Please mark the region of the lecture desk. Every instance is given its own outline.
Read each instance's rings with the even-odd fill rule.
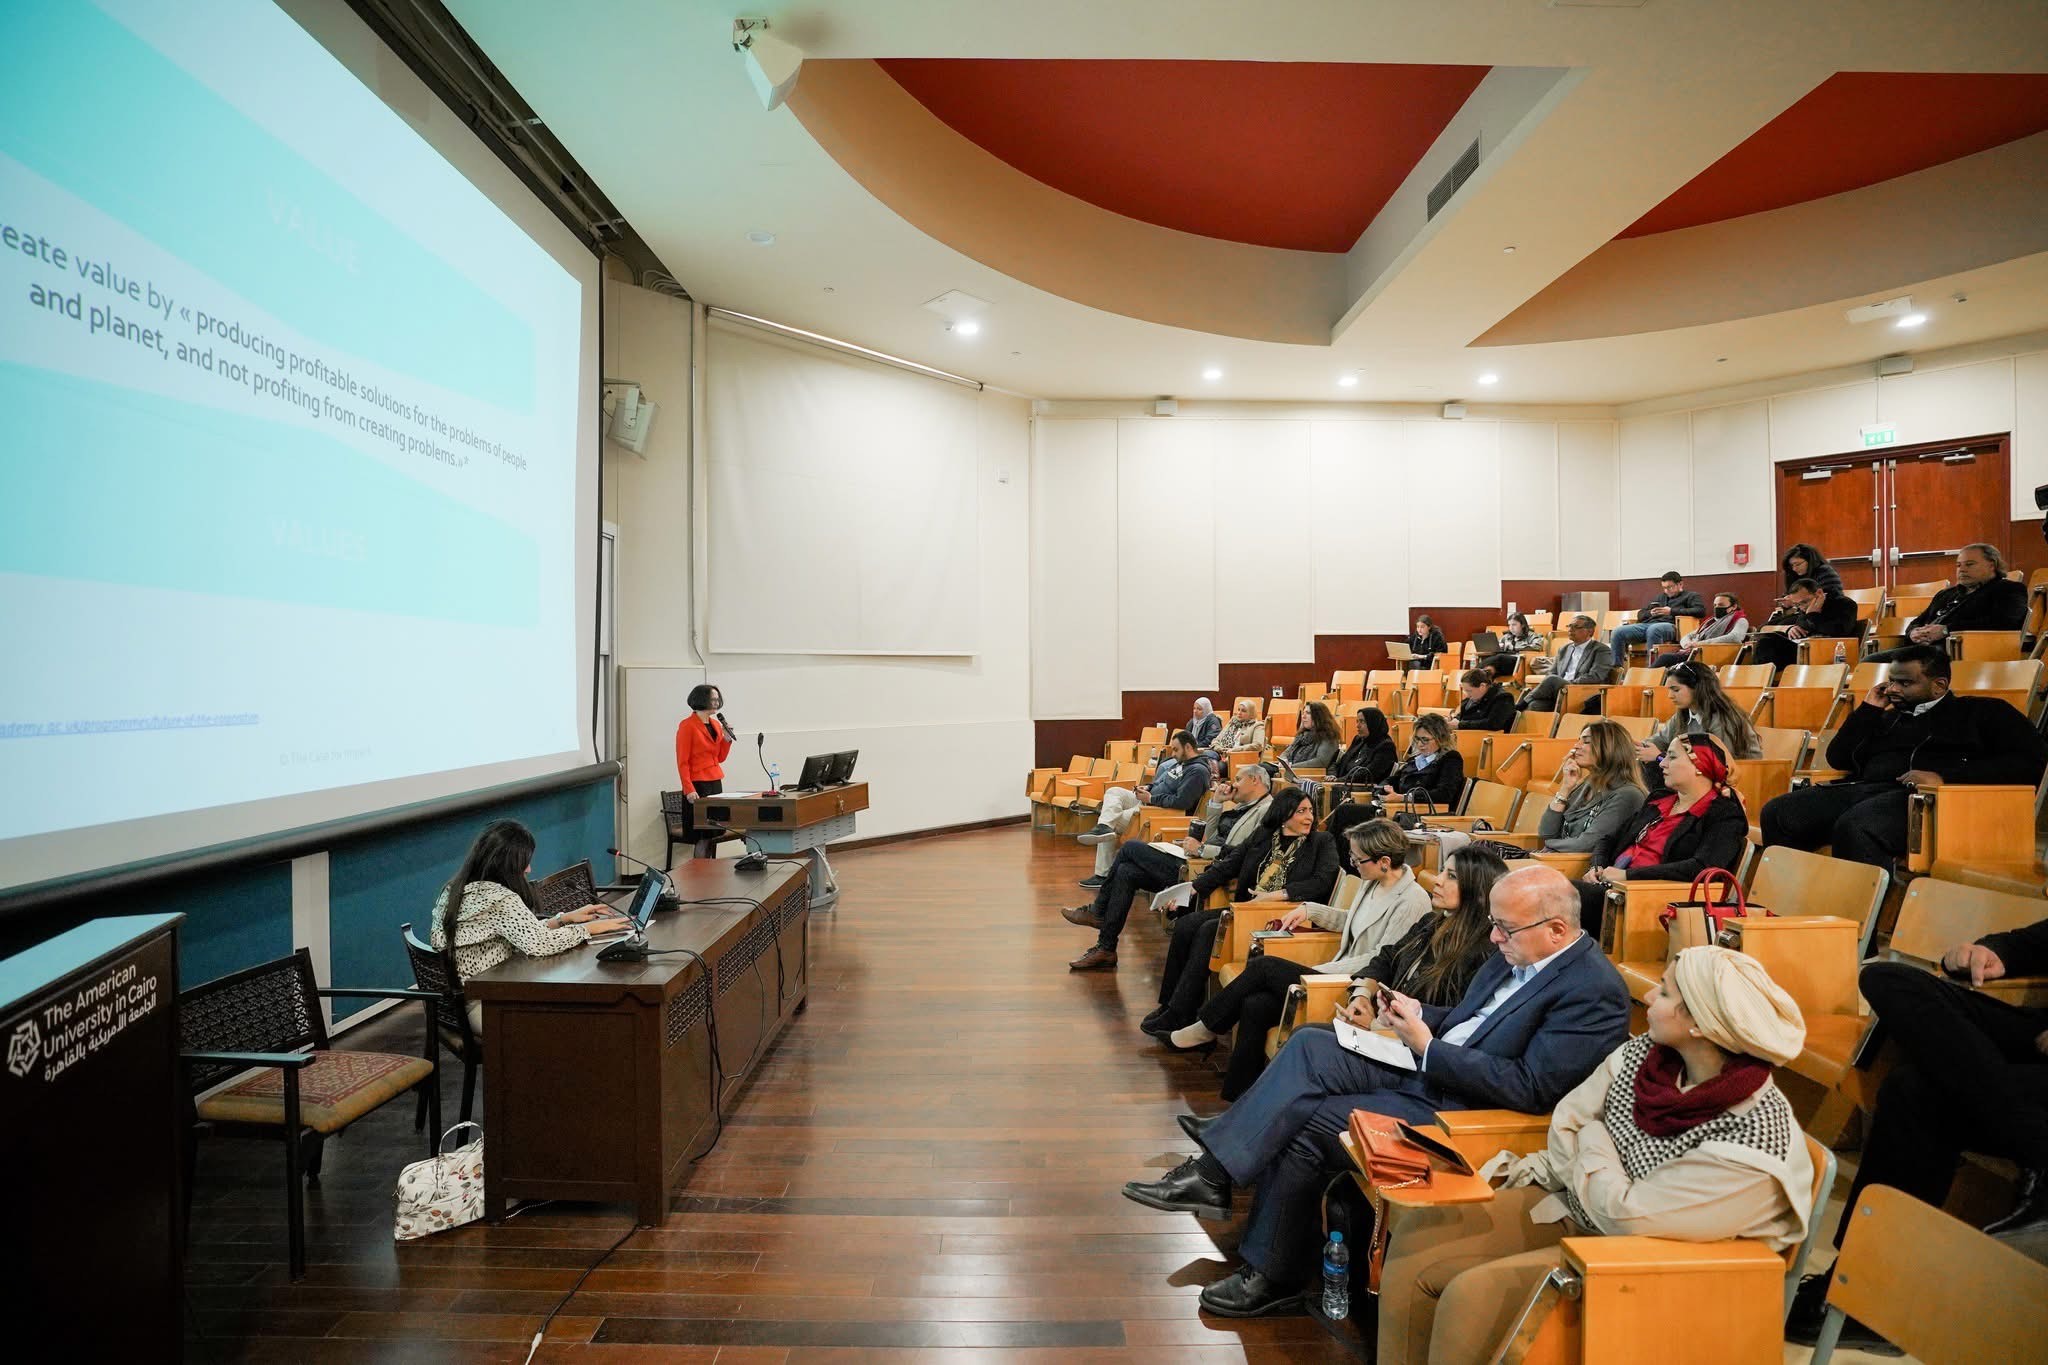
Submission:
[[[806,1004],[809,902],[804,868],[777,863],[758,873],[737,873],[731,860],[692,860],[671,874],[683,908],[655,915],[647,933],[654,955],[643,962],[599,962],[596,944],[547,958],[516,957],[467,981],[465,991],[483,1011],[486,1217],[502,1220],[509,1200],[554,1199],[634,1203],[639,1223],[658,1226],[687,1163],[715,1140],[719,1111],[729,1105],[767,1043]],[[689,903],[733,896],[755,903],[703,905]]]

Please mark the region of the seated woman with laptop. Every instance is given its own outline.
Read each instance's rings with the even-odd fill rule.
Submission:
[[[543,920],[535,912],[535,896],[529,880],[535,837],[518,821],[500,820],[488,824],[472,844],[455,876],[441,892],[432,912],[431,947],[444,952],[452,946],[457,977],[464,982],[518,954],[533,957],[551,956],[582,945],[593,936],[630,928],[612,907],[594,903]],[[472,1000],[467,1007],[472,1029],[481,1034],[481,1007]]]

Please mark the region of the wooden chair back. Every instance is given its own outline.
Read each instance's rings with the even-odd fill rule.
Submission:
[[[1769,686],[1773,679],[1774,667],[1768,663],[1758,664],[1733,664],[1722,666],[1717,675],[1725,688],[1756,688]]]
[[[1952,585],[1949,579],[1945,579],[1895,584],[1889,591],[1889,600],[1896,602],[1902,599],[1923,598],[1930,599]],[[1915,613],[1900,613],[1909,615]]]
[[[1816,664],[1795,664],[1786,667],[1777,681],[1776,690],[1781,691],[1793,689],[1818,690],[1834,693],[1841,689],[1848,674],[1848,666],[1829,663]]]
[[[1846,589],[1844,595],[1857,605],[1857,616],[1859,620],[1874,621],[1879,617],[1885,596],[1885,589],[1879,585],[1866,588]]]
[[[586,859],[548,875],[532,885],[536,901],[535,912],[542,919],[593,904],[597,897],[591,862]]]
[[[1950,950],[1989,934],[2007,932],[2033,924],[2044,917],[2043,898],[1995,891],[1923,876],[1909,883],[1886,949],[1890,955],[1935,965]]]
[[[1611,637],[1615,628],[1633,621],[1636,612],[1628,609],[1607,610],[1599,619],[1598,634],[1603,637]]]
[[[1462,813],[1467,817],[1483,818],[1496,830],[1506,831],[1510,826],[1522,798],[1522,792],[1517,788],[1493,781],[1477,780],[1469,785]]]
[[[1284,740],[1292,740],[1298,732],[1303,702],[1277,697],[1269,702],[1266,720],[1266,733],[1269,742],[1274,743]]]
[[[177,1014],[181,1049],[191,1052],[291,1053],[329,1048],[329,1035],[319,1001],[309,948],[301,947],[289,956],[253,966],[179,992]],[[248,1068],[248,1063],[190,1063],[191,1091],[196,1094]]]
[[[1254,719],[1263,719],[1265,715],[1266,700],[1261,696],[1242,696],[1235,699],[1232,714],[1235,715],[1235,707],[1249,703],[1252,708],[1252,715]]]
[[[1611,715],[1604,718],[1620,726],[1638,743],[1648,740],[1659,723],[1656,717],[1649,715],[1636,716],[1632,715]]]
[[[1331,686],[1320,683],[1302,683],[1298,690],[1299,700],[1304,704],[1310,701],[1325,701],[1333,696]]]
[[[1555,624],[1555,614],[1545,609],[1524,613],[1530,629],[1534,633],[1545,633],[1551,630]]]
[[[1527,711],[1518,713],[1510,733],[1515,735],[1537,737],[1550,737],[1556,733],[1562,713]]]
[[[1812,732],[1806,729],[1783,727],[1757,727],[1761,748],[1760,757],[1769,760],[1782,760],[1792,762],[1796,773],[1802,765],[1812,741]]]
[[[1453,744],[1462,757],[1465,769],[1469,774],[1486,771],[1490,748],[1496,736],[1493,732],[1460,730],[1453,733]]]
[[[1789,791],[1793,766],[1788,760],[1738,759],[1731,761],[1730,784],[1740,796],[1752,825],[1759,820],[1762,808],[1768,801]]]
[[[1764,849],[1755,869],[1749,894],[1779,916],[1835,916],[1862,925],[1858,951],[1867,947],[1889,884],[1889,874],[1881,868],[1780,845]]]
[[[481,1047],[470,1027],[462,985],[451,952],[437,951],[417,936],[409,922],[401,926],[401,933],[417,989],[434,993],[436,997],[433,1008],[437,1028],[464,1059],[481,1056]]]
[[[1335,695],[1340,706],[1354,707],[1365,699],[1365,685],[1362,679],[1358,681],[1348,681],[1338,686]]]
[[[1526,736],[1518,739],[1511,745],[1495,746],[1491,781],[1525,790],[1532,783],[1548,783],[1555,777],[1577,740],[1575,731],[1571,734],[1548,737]]]
[[[2035,715],[2035,704],[2040,692],[2043,664],[2039,658],[1996,661],[1957,660],[1951,666],[1951,691],[1979,696],[1996,696],[2008,702],[2030,718]]]
[[[1362,688],[1366,681],[1366,672],[1362,670],[1338,670],[1333,673],[1330,685],[1332,689],[1341,689],[1347,686]]]
[[[2021,631],[1986,631],[1953,631],[1946,637],[1951,659],[1985,661],[2020,660],[2028,657]]]
[[[1813,1362],[1828,1365],[1843,1316],[1854,1317],[1916,1360],[1938,1365],[2037,1358],[2048,1333],[2048,1266],[1943,1212],[1892,1187],[1872,1183],[1861,1191],[1853,1208],[1843,1211],[1848,1230],[1827,1293],[1829,1312]]]
[[[1666,670],[1644,666],[1632,666],[1625,669],[1618,685],[1603,694],[1603,708],[1607,716],[1655,716],[1654,692],[1662,687]]]
[[[1127,765],[1136,761],[1137,741],[1131,740],[1112,740],[1105,743],[1104,756],[1114,762]]]
[[[1891,595],[1887,600],[1884,616],[1880,618],[1880,625],[1886,620],[1908,622],[1927,609],[1933,599],[1933,594],[1908,593]]]

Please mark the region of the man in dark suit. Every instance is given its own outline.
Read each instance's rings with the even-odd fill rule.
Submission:
[[[1967,987],[2007,978],[2048,974],[2048,918],[2010,932],[1989,935],[1946,952],[1940,965],[1952,982],[1911,963],[1875,962],[1863,967],[1859,984],[1890,1046],[1902,1055],[1879,1089],[1876,1108],[1846,1208],[1853,1209],[1865,1185],[1890,1185],[1939,1208],[1944,1202],[1964,1151],[2009,1158],[2019,1165],[2018,1195],[2012,1210],[1983,1229],[2001,1239],[2032,1241],[2048,1230],[2048,1010],[2018,1007]],[[1829,1272],[1803,1280],[1787,1323],[1787,1341],[1813,1345],[1824,1317]],[[1851,1318],[1839,1344],[1868,1349],[1879,1339]],[[1834,1240],[1839,1248],[1848,1222],[1845,1216]]]
[[[1566,683],[1606,683],[1610,680],[1614,663],[1613,651],[1608,644],[1596,638],[1597,624],[1591,617],[1582,614],[1573,617],[1567,628],[1570,642],[1557,656],[1549,673],[1520,702],[1521,710],[1550,711],[1556,709],[1557,699]]]
[[[1500,949],[1455,1007],[1427,1006],[1396,992],[1383,992],[1377,1022],[1395,1033],[1417,1060],[1413,1071],[1347,1052],[1328,1029],[1299,1029],[1251,1089],[1223,1114],[1207,1121],[1184,1116],[1180,1125],[1205,1149],[1156,1182],[1126,1184],[1124,1195],[1149,1207],[1227,1218],[1233,1186],[1256,1179],[1258,1187],[1240,1249],[1244,1264],[1235,1274],[1204,1289],[1201,1306],[1220,1315],[1242,1317],[1300,1310],[1299,1287],[1308,1279],[1317,1244],[1315,1207],[1353,1110],[1362,1108],[1421,1124],[1441,1109],[1498,1107],[1533,1112],[1549,1110],[1628,1037],[1629,996],[1617,971],[1579,927],[1579,899],[1569,880],[1549,867],[1513,871],[1493,887],[1491,936]]]
[[[1766,803],[1760,816],[1764,846],[1785,845],[1811,851],[1830,844],[1836,857],[1888,868],[1906,849],[1908,800],[1914,787],[1947,783],[2035,785],[2048,761],[2048,748],[2024,715],[2003,699],[1950,694],[1950,660],[1941,649],[1916,644],[1896,652],[1885,682],[1874,687],[1842,726],[1826,752],[1829,765],[1850,775],[1841,781],[1793,790]]]
[[[1841,592],[1824,590],[1813,580],[1802,578],[1793,584],[1784,603],[1766,622],[1766,629],[1752,636],[1751,655],[1755,660],[1782,667],[1798,661],[1797,641],[1807,638],[1854,638],[1863,634],[1855,603]],[[1782,633],[1773,633],[1769,627],[1783,627]]]
[[[2022,629],[2028,609],[2028,590],[2023,584],[2006,579],[2004,557],[1993,545],[1975,542],[1958,552],[1955,566],[1956,582],[1933,597],[1927,608],[1909,622],[1906,633],[1911,643],[1943,647],[1950,632],[1975,630],[2014,631]],[[1895,650],[1866,656],[1875,660],[1891,660],[1900,652]]]

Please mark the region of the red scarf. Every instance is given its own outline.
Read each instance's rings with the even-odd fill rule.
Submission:
[[[1720,1115],[1757,1092],[1770,1077],[1771,1067],[1763,1060],[1747,1056],[1734,1056],[1718,1075],[1683,1093],[1678,1086],[1685,1073],[1682,1058],[1674,1049],[1660,1044],[1652,1046],[1635,1076],[1632,1113],[1638,1127],[1655,1137],[1673,1137]]]

